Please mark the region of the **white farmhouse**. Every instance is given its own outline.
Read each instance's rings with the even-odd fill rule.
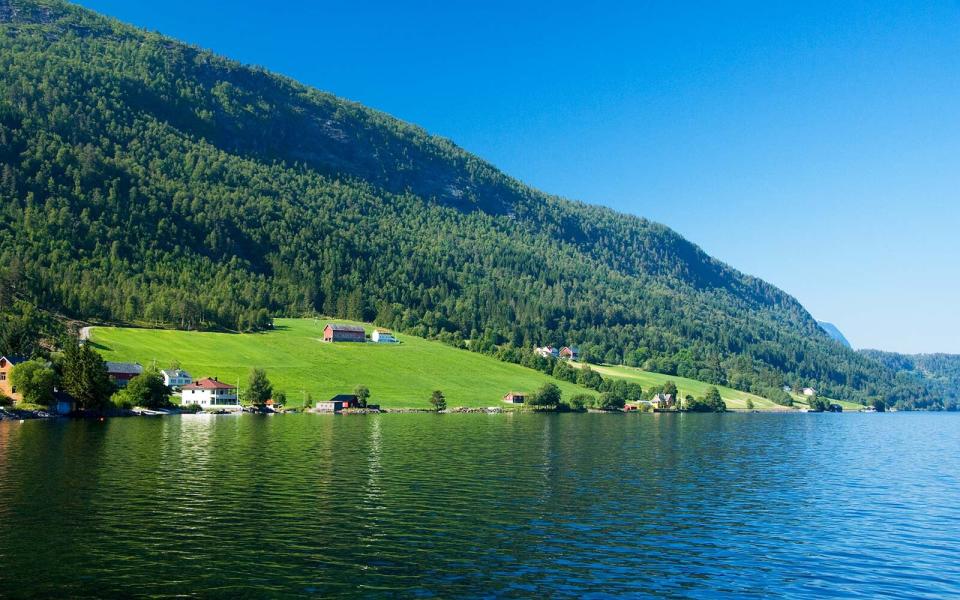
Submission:
[[[164,380],[164,384],[169,388],[174,389],[179,389],[192,383],[192,378],[189,373],[181,369],[171,369],[167,370],[162,370],[161,374]]]
[[[813,388],[807,387],[802,390],[803,395],[808,397],[813,396],[817,394],[816,390]]]
[[[547,358],[557,358],[559,355],[559,351],[556,347],[550,346],[546,346],[544,347],[539,347],[535,348],[535,353],[542,357]]]
[[[397,343],[397,339],[394,337],[393,333],[388,330],[378,328],[373,332],[371,336],[371,340],[375,343]]]
[[[241,409],[238,399],[236,387],[220,382],[215,378],[204,378],[182,387],[181,402],[182,406],[197,405],[204,409],[214,409],[237,410]]]

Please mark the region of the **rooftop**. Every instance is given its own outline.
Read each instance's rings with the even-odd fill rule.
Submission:
[[[329,323],[326,325],[335,331],[364,332],[364,328],[362,326],[356,325],[333,323]]]
[[[208,378],[204,378],[182,387],[185,390],[196,390],[227,389],[236,389],[234,386],[220,382],[216,379]]]
[[[352,394],[338,394],[333,397],[328,401],[333,402],[353,402],[357,400],[357,396]]]
[[[113,373],[138,373],[142,372],[143,368],[139,363],[108,362],[107,362],[105,364],[108,372]]]

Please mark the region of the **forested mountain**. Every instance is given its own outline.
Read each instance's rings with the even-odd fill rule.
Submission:
[[[960,356],[941,353],[910,355],[874,350],[861,350],[862,354],[881,363],[887,368],[895,372],[897,384],[893,386],[886,399],[891,405],[909,407],[956,410],[960,408]]]
[[[280,77],[58,1],[0,0],[0,276],[10,297],[68,317],[193,328],[255,329],[269,324],[271,316],[323,313],[363,320],[478,347],[575,343],[592,359],[629,363],[773,396],[784,383],[815,386],[826,396],[859,400],[890,393],[895,371],[832,340],[796,300],[773,286],[730,268],[662,225],[600,207],[545,195],[511,178],[450,142],[383,114]]]

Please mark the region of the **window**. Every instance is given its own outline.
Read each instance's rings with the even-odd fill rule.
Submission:
[[[4,372],[0,372],[0,381],[4,381],[7,379],[7,375],[5,371]]]

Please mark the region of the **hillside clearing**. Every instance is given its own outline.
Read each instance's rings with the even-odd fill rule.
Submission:
[[[107,361],[138,361],[145,366],[168,367],[176,361],[195,378],[212,377],[243,387],[251,367],[264,368],[275,389],[286,391],[289,406],[301,406],[308,393],[314,401],[325,400],[339,393],[350,393],[359,383],[371,389],[371,402],[389,408],[428,408],[431,392],[438,389],[444,392],[449,406],[483,407],[501,405],[501,396],[511,390],[531,392],[547,382],[557,383],[566,397],[579,393],[594,393],[587,389],[514,364],[409,335],[398,335],[399,344],[349,343],[324,343],[322,330],[326,322],[309,319],[277,319],[275,330],[261,333],[237,334],[109,327],[94,327],[89,336]],[[370,324],[354,323],[363,326],[368,333],[374,329]]]

